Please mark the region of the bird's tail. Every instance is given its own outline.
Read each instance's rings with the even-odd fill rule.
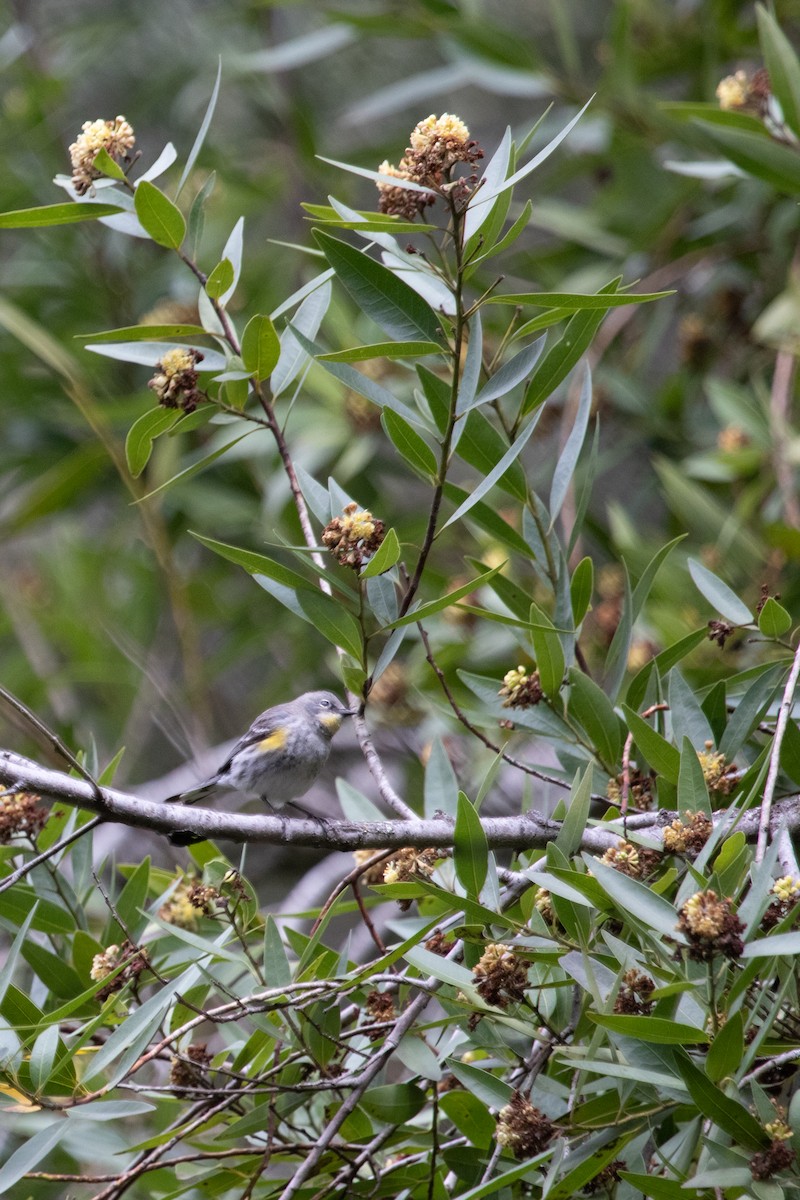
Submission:
[[[213,793],[217,785],[215,780],[209,780],[193,788],[169,797],[164,800],[164,803],[173,803],[192,804],[204,799],[208,796]]]

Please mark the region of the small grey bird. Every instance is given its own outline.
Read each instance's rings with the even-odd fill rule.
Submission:
[[[257,717],[249,729],[234,746],[227,760],[211,778],[191,789],[169,798],[164,802],[192,804],[220,790],[234,790],[257,795],[273,809],[278,809],[301,796],[310,788],[329,756],[332,739],[341,727],[344,717],[355,715],[356,710],[347,709],[334,693],[326,691],[307,692],[292,701],[269,708]]]

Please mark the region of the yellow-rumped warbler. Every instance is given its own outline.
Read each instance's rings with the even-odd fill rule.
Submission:
[[[167,803],[194,803],[220,790],[234,790],[257,795],[276,810],[307,792],[328,758],[332,739],[341,727],[343,718],[354,714],[331,691],[306,692],[293,701],[270,708],[263,712],[234,746],[227,760],[212,777],[193,788],[167,799]]]

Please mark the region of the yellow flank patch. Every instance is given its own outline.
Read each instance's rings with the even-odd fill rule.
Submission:
[[[342,718],[339,714],[333,713],[321,714],[318,719],[321,726],[332,734],[335,734],[340,728],[342,724]]]
[[[279,729],[258,743],[258,747],[261,751],[268,752],[283,749],[286,744],[286,734],[283,729]]]

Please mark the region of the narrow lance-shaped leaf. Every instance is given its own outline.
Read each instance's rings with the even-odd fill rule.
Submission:
[[[502,304],[508,306],[528,306],[562,310],[566,312],[593,309],[606,309],[650,302],[674,295],[674,290],[652,293],[639,293],[627,292],[606,296],[602,294],[578,293],[505,293],[487,298],[485,304]]]
[[[564,679],[565,659],[560,638],[548,616],[533,602],[530,607],[531,638],[542,690],[546,696],[552,698],[557,697]]]
[[[120,206],[100,203],[64,203],[23,210],[14,210],[0,213],[0,229],[47,227],[94,220],[124,212]]]
[[[465,361],[459,385],[456,407],[456,414],[460,415],[469,410],[474,403],[482,367],[483,351],[483,334],[481,317],[479,310],[473,317],[469,327],[469,339]]]
[[[179,196],[192,171],[204,143],[215,110],[220,88],[222,61],[220,56],[218,60],[217,74],[211,96],[197,135],[188,156],[176,190],[176,198]]]
[[[402,341],[415,340],[439,342],[443,335],[435,313],[416,291],[389,269],[363,252],[320,230],[314,230],[315,237],[336,273],[361,309],[392,336]]]
[[[721,579],[696,560],[689,558],[688,563],[690,574],[697,588],[709,603],[724,617],[736,625],[750,624],[753,620],[750,610]]]
[[[510,127],[507,127],[497,149],[487,163],[483,171],[481,187],[470,201],[464,221],[463,235],[465,243],[477,233],[490,214],[492,201],[496,196],[496,189],[500,188],[505,181],[511,160],[512,144]]]
[[[519,456],[529,440],[537,424],[541,413],[541,409],[496,465],[474,490],[470,496],[443,525],[442,530],[464,516],[466,512],[484,496],[506,472],[510,466]]]
[[[381,421],[389,438],[405,461],[424,478],[432,480],[437,479],[439,468],[435,454],[414,427],[400,415],[387,408],[381,414]]]
[[[583,115],[591,102],[591,98],[568,123],[546,146],[527,163],[487,194],[478,194],[479,202],[485,203],[509,188],[513,187],[546,160],[568,135]]]
[[[552,529],[566,497],[583,444],[590,414],[593,394],[591,371],[586,363],[577,413],[571,430],[558,461],[554,472],[549,502]],[[544,337],[539,342],[544,345]]]
[[[761,4],[757,4],[756,8],[761,46],[769,79],[769,88],[779,102],[785,121],[796,135],[800,135],[800,65],[794,48],[771,13]]]
[[[454,834],[454,862],[456,875],[470,898],[478,900],[488,872],[488,845],[479,816],[469,798],[461,791],[458,797],[458,803]]]
[[[527,390],[521,411],[523,415],[540,405],[547,399],[579,360],[591,342],[605,315],[605,309],[579,311],[571,318],[561,339],[549,350],[540,364]],[[618,277],[603,288],[599,294],[615,293],[620,281]]]
[[[497,574],[506,564],[502,563],[497,566],[439,598],[422,605],[393,622],[383,628],[396,628],[421,621],[455,603],[460,599],[481,587]]]
[[[796,195],[800,188],[800,160],[794,148],[782,145],[758,133],[751,133],[743,130],[724,128],[708,121],[696,121],[697,125],[704,133],[734,164],[754,177],[762,180],[781,192]]]
[[[543,336],[521,350],[489,379],[472,402],[467,408],[478,407],[491,402],[506,395],[532,372],[544,348],[547,339]]]

